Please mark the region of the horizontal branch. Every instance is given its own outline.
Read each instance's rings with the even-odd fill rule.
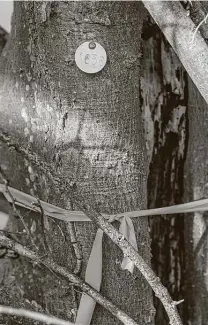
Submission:
[[[0,234],[0,245],[16,252],[20,255],[45,266],[50,270],[72,283],[79,288],[85,293],[94,299],[98,303],[102,306],[118,319],[125,325],[137,325],[137,323],[132,319],[124,312],[104,297],[98,292],[89,285],[83,281],[77,276],[71,273],[65,268],[60,266],[54,262],[51,258],[47,257],[40,257],[34,252],[25,247],[18,243],[8,238],[1,233]]]
[[[11,307],[0,305],[0,314],[5,314],[15,316],[23,317],[29,319],[30,319],[48,324],[55,325],[74,325],[74,323],[60,319],[56,317],[50,316],[37,312],[27,310],[23,309],[19,309]]]
[[[170,323],[172,325],[183,325],[179,315],[176,307],[177,303],[173,301],[166,288],[162,284],[160,280],[149,266],[135,249],[129,243],[121,233],[110,223],[101,215],[94,210],[92,208],[85,200],[84,198],[80,196],[77,192],[76,186],[74,183],[73,186],[68,189],[68,193],[72,202],[92,220],[122,251],[124,255],[130,258],[135,265],[145,278],[155,293],[162,303],[169,317]]]
[[[200,33],[193,31],[197,28],[182,6],[179,1],[161,1],[155,0],[153,1],[143,1],[144,5],[161,30],[172,47],[175,51],[190,77],[207,103],[208,103],[208,93],[207,89],[208,81],[208,46]]]

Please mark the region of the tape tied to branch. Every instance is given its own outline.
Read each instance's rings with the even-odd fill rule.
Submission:
[[[208,211],[208,199],[203,199],[197,201],[161,208],[133,211],[115,215],[110,215],[102,214],[110,223],[116,220],[120,222],[119,231],[136,250],[138,250],[134,227],[131,218],[154,215],[165,215],[172,214]],[[32,196],[8,186],[11,195],[8,193],[7,188],[4,184],[0,184],[0,192],[4,195],[8,202],[12,203],[11,194],[14,199],[16,205],[23,207],[32,211],[39,212],[38,208],[34,203],[40,204],[46,216],[47,216],[69,222],[84,221],[91,221],[82,211],[72,211],[63,209],[49,203],[37,199]],[[85,281],[95,289],[100,292],[100,288],[102,279],[102,245],[103,231],[98,228],[95,238],[87,266],[85,276]],[[83,293],[81,299],[77,315],[76,324],[85,325],[89,325],[93,314],[96,303],[93,298]],[[134,264],[128,257],[124,257],[120,267],[124,270],[127,270],[132,273],[134,268]],[[3,216],[5,226],[5,213]]]
[[[95,238],[89,259],[86,270],[85,277],[85,281],[98,291],[100,290],[101,283],[102,279],[102,243],[103,231],[100,229],[98,229]],[[90,296],[83,294],[80,302],[76,320],[76,324],[89,325],[93,314],[96,303]],[[105,218],[110,222],[112,222],[116,220],[120,222],[119,232],[121,233],[136,250],[138,250],[136,238],[133,224],[132,220],[128,217],[122,216],[110,216]],[[124,257],[120,267],[124,270],[127,270],[133,274],[134,264],[128,257]]]
[[[40,203],[46,216],[70,222],[83,221],[92,221],[85,214],[79,211],[71,211],[62,209],[46,202],[37,200],[36,198],[11,187],[8,187],[11,195],[8,193],[7,188],[4,184],[0,184],[0,190],[8,201],[12,204],[11,194],[14,200],[17,205],[28,209],[35,212],[39,212],[39,210],[34,203]],[[85,281],[99,292],[102,279],[102,245],[103,231],[98,228],[95,238],[85,273]],[[121,215],[102,215],[111,223],[116,220],[120,222],[119,232],[123,235],[134,248],[138,250],[136,238],[133,223],[129,216]],[[82,294],[76,320],[76,324],[89,325],[93,314],[96,303],[91,297],[85,294]],[[134,268],[134,264],[128,257],[124,257],[120,267],[124,270],[127,270],[132,273]]]

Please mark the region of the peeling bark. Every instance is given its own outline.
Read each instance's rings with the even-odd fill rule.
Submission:
[[[178,204],[183,202],[183,176],[184,164],[186,156],[187,140],[187,106],[188,102],[187,91],[187,75],[181,63],[172,49],[163,36],[159,29],[150,18],[144,23],[143,34],[143,50],[142,65],[141,94],[143,117],[145,125],[146,139],[146,143],[150,164],[150,169],[148,181],[148,208],[154,208]],[[183,299],[184,295],[184,220],[182,215],[150,217],[152,248],[152,261],[154,269],[175,300]],[[168,320],[163,308],[159,301],[155,299],[156,316],[155,321],[158,325],[167,324]],[[184,305],[180,305],[179,308],[182,317],[184,312]]]

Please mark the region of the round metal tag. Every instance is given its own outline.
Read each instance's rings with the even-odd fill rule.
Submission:
[[[96,73],[103,69],[106,63],[107,59],[107,55],[105,50],[99,43],[90,41],[92,42],[85,42],[78,47],[75,53],[75,61],[79,69],[83,71],[84,72],[92,74],[92,73]]]

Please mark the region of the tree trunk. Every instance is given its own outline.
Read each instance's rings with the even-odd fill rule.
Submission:
[[[11,35],[8,45],[3,52],[0,65],[0,103],[1,125],[0,159],[1,165],[8,177],[12,186],[63,208],[76,209],[67,194],[67,184],[75,181],[80,194],[98,211],[109,214],[145,208],[147,203],[147,196],[146,192],[148,167],[139,94],[141,33],[144,11],[141,3],[133,2],[25,2],[14,2],[14,12]],[[22,258],[11,260],[6,258],[1,260],[1,288],[0,303],[46,311],[54,315],[74,321],[80,294],[64,281],[56,278],[51,272],[30,263]],[[132,275],[120,268],[122,254],[109,239],[104,236],[103,277],[101,292],[140,324],[153,324],[152,294],[149,286],[137,271]],[[70,234],[73,230],[79,244],[82,256],[82,265],[80,276],[84,278],[86,266],[97,228],[90,222],[77,222],[71,225],[71,231],[67,232],[66,223],[48,220],[46,231],[46,239],[54,260],[73,271],[80,256],[74,252]],[[85,74],[78,69],[74,62],[74,54],[78,46],[88,40],[95,40],[105,47],[108,57],[107,64],[103,71],[94,75]],[[134,221],[139,250],[146,261],[150,261],[150,246],[147,218]],[[21,209],[36,242],[43,254],[43,233],[40,216],[33,213],[26,217],[26,212]],[[120,324],[109,313],[97,305],[91,324]],[[9,229],[15,231],[22,229],[21,221],[13,218]],[[25,244],[31,244],[26,237],[18,235],[18,240]],[[14,144],[8,146],[10,139]]]
[[[207,324],[208,320],[207,301],[208,303],[207,292],[207,235],[207,213],[194,213],[194,215],[187,214],[185,226],[186,250],[186,295],[185,297],[188,304],[188,308],[187,313],[189,321],[194,325],[203,325]],[[196,88],[189,79],[189,92],[191,95],[189,98],[189,141],[185,173],[185,202],[201,199],[207,197],[208,194],[207,189],[207,172],[208,154],[206,142],[207,142],[207,133],[208,107]]]
[[[144,22],[143,35],[143,49],[141,81],[141,95],[143,115],[145,121],[146,139],[146,145],[150,162],[150,170],[148,180],[148,208],[156,208],[183,203],[183,176],[184,164],[186,156],[187,140],[187,106],[188,102],[187,85],[187,75],[181,63],[171,47],[155,23],[149,18]],[[170,215],[166,216],[150,217],[152,248],[152,264],[156,273],[160,278],[162,282],[168,289],[174,300],[181,300],[184,296],[184,270],[185,266],[184,255],[184,220],[183,215]],[[154,302],[156,311],[155,323],[159,325],[167,324],[168,320],[164,308],[156,297]],[[184,308],[184,304],[180,304],[179,310],[182,317],[185,321]]]
[[[185,286],[185,299],[188,307],[187,314],[187,320],[194,325],[204,325],[208,323],[208,316],[207,305],[208,301],[207,292],[207,264],[208,260],[207,249],[207,212],[201,213],[188,214],[185,219],[185,231],[186,247],[185,251],[186,261]],[[189,138],[187,156],[185,167],[185,194],[184,201],[187,202],[204,198],[208,196],[207,177],[207,166],[208,160],[207,137],[208,106],[191,80],[189,78],[188,83],[189,87],[188,90],[189,94],[188,98],[189,132]],[[203,20],[207,13],[208,5],[208,1],[203,2],[193,2],[189,9],[191,18],[195,22],[196,26]],[[208,28],[205,22],[199,30],[203,37],[207,42],[207,36]]]

